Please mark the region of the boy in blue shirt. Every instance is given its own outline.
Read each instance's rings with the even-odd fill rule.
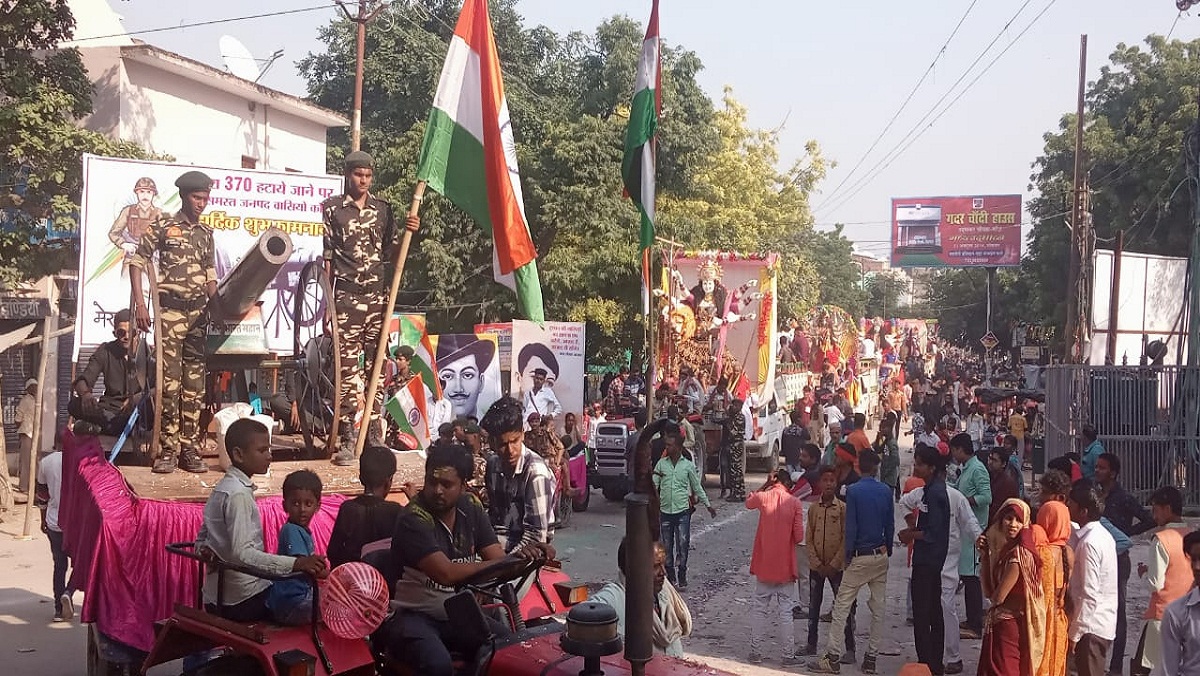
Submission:
[[[284,506],[289,518],[279,531],[277,554],[290,557],[307,557],[314,555],[314,541],[308,525],[321,503],[322,483],[318,475],[309,470],[299,470],[289,474],[285,479],[282,489]],[[303,579],[289,579],[272,582],[267,605],[276,621],[286,625],[299,625],[306,624],[311,621],[313,596],[311,582]]]
[[[232,465],[210,495],[204,509],[203,524],[196,541],[196,551],[202,555],[280,575],[301,571],[316,576],[323,576],[328,568],[324,558],[310,555],[281,556],[265,552],[260,514],[253,495],[254,489],[250,477],[267,472],[272,461],[268,429],[260,422],[248,418],[235,421],[227,430],[225,439]],[[271,584],[268,580],[234,571],[225,571],[223,605],[218,608],[217,571],[211,567],[204,578],[203,595],[207,611],[237,622],[253,622],[268,618],[267,600]]]

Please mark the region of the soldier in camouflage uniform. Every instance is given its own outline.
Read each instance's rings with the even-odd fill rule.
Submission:
[[[729,466],[728,470],[729,494],[726,499],[731,502],[742,502],[746,500],[745,479],[745,434],[746,418],[743,412],[743,401],[735,397],[731,403],[727,413],[725,424],[725,431]]]
[[[188,171],[176,180],[182,203],[181,210],[172,215],[160,215],[147,229],[129,263],[131,267],[141,269],[153,264],[153,255],[158,254],[157,290],[159,295],[159,338],[162,342],[163,365],[160,452],[152,470],[157,473],[171,473],[176,465],[190,472],[202,473],[208,470],[199,453],[199,421],[205,394],[205,349],[208,300],[215,295],[217,286],[212,230],[198,220],[206,207],[212,182],[209,177],[199,171]],[[137,271],[129,276],[136,304],[135,320],[140,331],[149,331],[151,327],[142,287],[142,275]]]
[[[392,206],[369,192],[373,178],[373,159],[365,152],[353,151],[345,159],[346,192],[322,203],[325,227],[324,256],[334,294],[341,362],[340,389],[338,393],[339,438],[333,464],[347,466],[355,464],[354,448],[356,439],[354,419],[368,384],[382,327],[392,266],[397,250],[397,228]],[[383,439],[380,412],[383,405],[383,387],[378,387],[375,401],[370,404],[370,424],[368,445],[382,445]],[[405,226],[415,231],[419,225],[419,218],[409,215]]]

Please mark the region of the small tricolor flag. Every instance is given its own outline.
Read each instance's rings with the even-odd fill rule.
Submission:
[[[640,248],[644,250],[653,246],[655,233],[655,139],[661,107],[661,51],[658,16],[658,0],[654,0],[638,67],[628,127],[626,132],[622,174],[625,189],[641,213],[641,222],[639,240]]]
[[[419,450],[428,449],[431,440],[426,408],[426,396],[424,384],[419,378],[411,378],[385,405],[385,409],[389,415],[397,424],[402,435],[408,435],[415,441]]]
[[[418,165],[417,177],[466,212],[492,235],[494,279],[516,291],[520,313],[533,322],[545,322],[534,246],[525,215],[513,130],[503,86],[501,68],[485,0],[466,0],[454,31],[434,99]]]

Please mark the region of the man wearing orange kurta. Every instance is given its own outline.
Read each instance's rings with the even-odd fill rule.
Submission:
[[[747,508],[759,511],[759,519],[753,547],[750,570],[756,581],[749,659],[750,663],[761,663],[763,659],[761,642],[766,629],[771,604],[774,603],[784,642],[783,661],[784,666],[795,666],[802,662],[796,657],[792,609],[797,603],[796,590],[797,572],[795,548],[804,538],[804,524],[801,503],[791,495],[787,484],[791,482],[787,471],[782,469],[767,479],[761,488],[748,496],[745,503]]]

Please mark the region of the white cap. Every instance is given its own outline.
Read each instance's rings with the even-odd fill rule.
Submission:
[[[38,381],[34,378],[28,378],[25,383],[25,388],[27,389],[31,386],[38,386]]]

